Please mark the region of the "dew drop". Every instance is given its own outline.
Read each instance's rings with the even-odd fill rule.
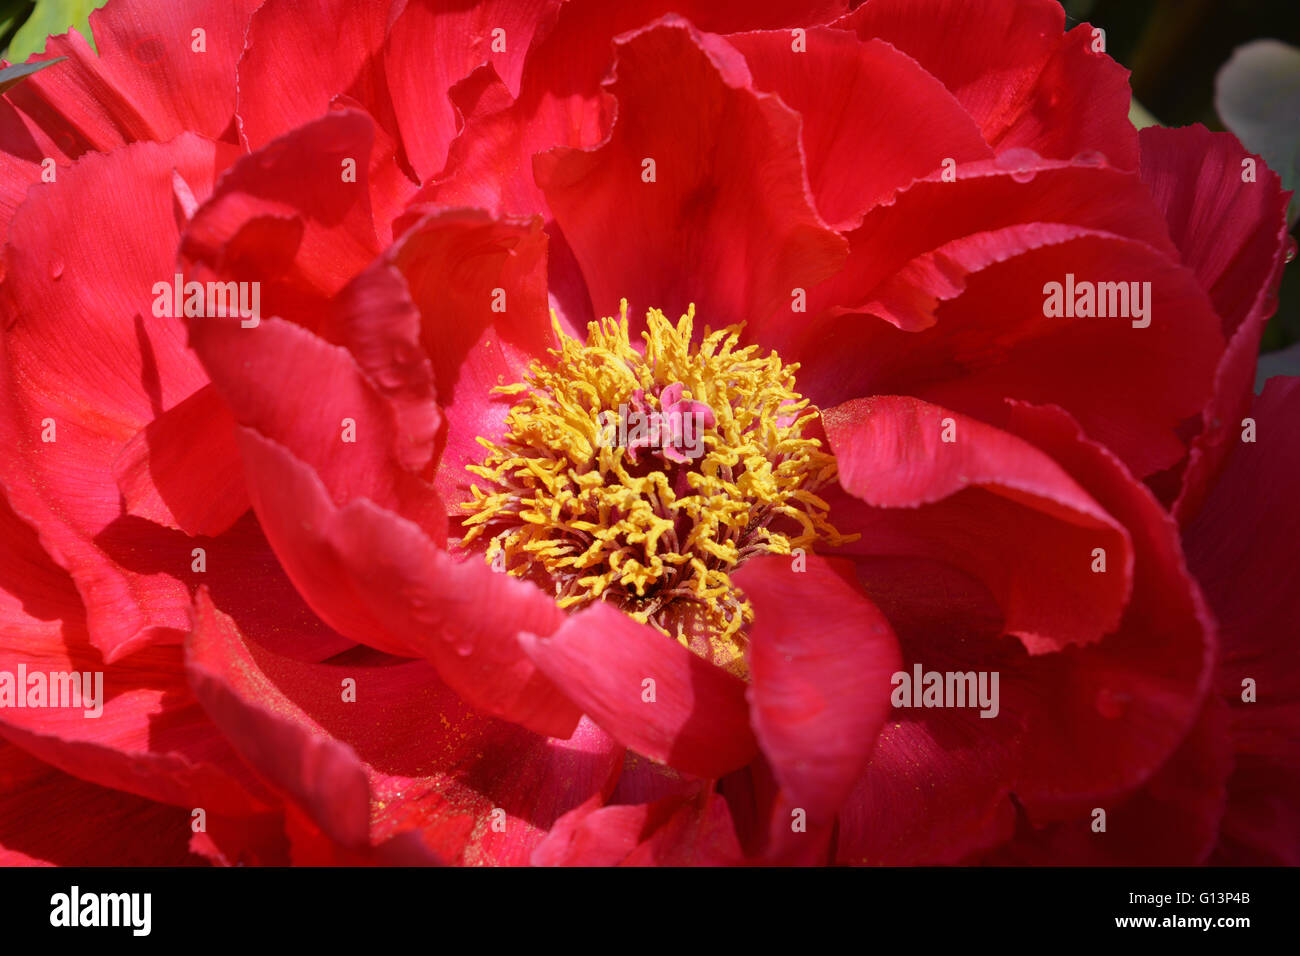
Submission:
[[[406,588],[401,591],[401,597],[405,601],[408,612],[413,620],[422,625],[431,626],[435,623],[437,616],[423,592],[413,588]]]
[[[55,257],[51,260],[50,267],[50,275],[52,279],[58,280],[62,275],[64,271],[64,264],[61,258]]]
[[[1035,178],[1037,171],[1036,167],[1042,163],[1042,157],[1033,150],[1025,147],[1012,147],[999,154],[994,161],[995,167],[1009,172],[1012,179],[1020,183],[1028,183]]]
[[[467,657],[474,651],[474,643],[472,639],[460,633],[450,632],[445,630],[440,635],[441,639],[451,646],[452,650],[458,655],[462,657]]]
[[[389,390],[396,390],[402,387],[405,383],[405,377],[400,369],[389,366],[385,366],[375,373],[375,381],[382,389]]]

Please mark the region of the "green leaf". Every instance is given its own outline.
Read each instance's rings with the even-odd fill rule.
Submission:
[[[94,47],[93,37],[89,25],[89,14],[104,5],[108,0],[37,0],[31,16],[15,34],[9,48],[8,57],[11,62],[21,62],[33,55],[44,51],[47,37],[65,33],[74,26]]]
[[[23,64],[0,69],[0,93],[4,92],[26,77],[40,70],[66,59],[66,57],[58,57],[44,62],[32,64]]]
[[[8,40],[16,30],[29,16],[32,8],[31,0],[0,0],[0,44],[4,49],[4,53],[7,57]]]
[[[1139,130],[1151,126],[1158,126],[1163,125],[1133,97],[1130,104],[1129,119],[1133,126]]]

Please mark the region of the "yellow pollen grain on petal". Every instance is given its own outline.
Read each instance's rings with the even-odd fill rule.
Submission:
[[[848,542],[828,521],[829,503],[815,492],[836,479],[835,461],[818,440],[802,434],[820,415],[796,390],[795,366],[742,341],[742,325],[704,331],[694,346],[694,305],[673,324],[659,309],[650,309],[638,341],[633,338],[625,300],[617,315],[589,323],[585,343],[567,335],[552,314],[557,344],[547,360],[532,363],[523,382],[497,386],[493,391],[513,398],[500,442],[479,438],[486,456],[466,471],[475,478],[464,509],[462,546],[485,540],[484,559],[555,593],[559,607],[575,610],[595,601],[610,601],[632,617],[699,651],[681,630],[684,612],[707,623],[707,656],[721,667],[745,675],[745,630],[753,617],[751,605],[729,577],[749,557]]]

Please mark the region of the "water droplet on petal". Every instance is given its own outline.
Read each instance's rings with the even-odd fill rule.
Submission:
[[[431,626],[435,621],[437,616],[423,592],[414,588],[405,588],[400,593],[402,598],[406,603],[408,612],[413,620],[422,625]]]
[[[443,630],[440,636],[443,641],[450,645],[453,651],[458,655],[462,657],[467,657],[474,651],[474,641],[470,638],[461,633]]]
[[[62,276],[64,269],[64,264],[61,258],[55,257],[51,260],[50,267],[50,274],[51,278],[57,280]]]
[[[1296,259],[1297,253],[1297,242],[1296,238],[1292,236],[1288,236],[1285,254],[1285,262],[1290,262]]]
[[[1032,181],[1038,172],[1036,167],[1042,163],[1042,157],[1033,150],[1025,147],[1011,147],[998,154],[994,161],[996,167],[1009,172],[1013,180],[1020,183],[1026,183]]]
[[[381,389],[390,390],[396,390],[402,387],[405,383],[405,377],[400,369],[389,366],[386,366],[378,370],[375,374],[375,380]]]

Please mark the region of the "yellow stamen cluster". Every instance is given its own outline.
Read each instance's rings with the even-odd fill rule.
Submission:
[[[472,488],[462,545],[484,538],[489,564],[553,589],[559,604],[567,609],[602,599],[691,646],[673,609],[688,603],[707,621],[711,658],[734,670],[743,668],[743,629],[752,619],[752,609],[728,575],[756,553],[788,554],[822,539],[834,545],[847,541],[827,521],[828,504],[814,492],[835,478],[835,459],[802,432],[820,413],[795,391],[795,365],[784,365],[775,352],[760,358],[757,346],[738,347],[741,326],[705,331],[698,348],[692,349],[694,306],[674,325],[658,310],[649,311],[642,350],[632,345],[625,300],[618,317],[589,323],[586,344],[567,337],[554,322],[559,344],[549,366],[535,361],[524,382],[498,387],[497,392],[518,397],[507,416],[505,437],[499,444],[479,437],[488,454],[483,463],[468,469],[485,483]],[[707,405],[712,417],[692,460],[680,462],[644,454],[610,441],[610,418],[637,401],[663,413],[658,396],[675,384],[685,399]]]

